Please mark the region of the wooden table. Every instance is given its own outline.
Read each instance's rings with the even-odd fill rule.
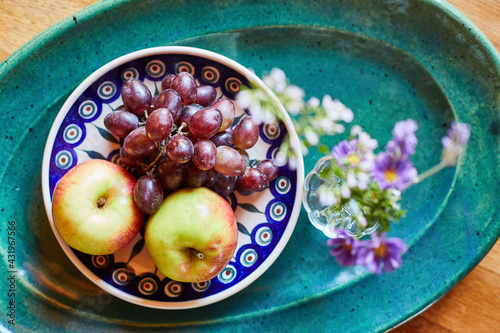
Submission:
[[[477,267],[446,295],[423,313],[393,331],[398,333],[417,332],[500,332],[500,240]],[[92,0],[0,0],[0,62],[25,43],[51,25],[96,1]],[[449,0],[449,2],[461,11],[481,29],[500,52],[500,0]]]

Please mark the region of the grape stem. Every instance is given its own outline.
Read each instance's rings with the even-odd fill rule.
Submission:
[[[166,141],[165,139],[165,143],[163,147],[160,151],[159,153],[153,161],[149,165],[141,164],[143,163],[139,164],[144,168],[142,169],[149,175],[153,172],[154,168],[152,170],[148,170],[151,168],[154,166],[155,166],[162,154],[165,150],[166,149],[168,140],[172,137],[172,134],[171,133],[169,137]],[[181,130],[185,128],[187,125],[184,121],[178,129],[177,127],[176,134],[182,133]]]
[[[165,150],[167,146],[166,144],[165,144],[157,156],[154,160],[154,161],[149,164],[150,165],[143,166],[143,170],[144,170],[149,174],[148,170],[155,165],[158,161],[162,154]]]

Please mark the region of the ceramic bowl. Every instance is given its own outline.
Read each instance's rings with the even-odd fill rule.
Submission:
[[[188,47],[157,47],[131,53],[110,62],[93,73],[77,87],[64,104],[53,124],[47,140],[43,161],[42,180],[44,203],[52,229],[65,253],[83,274],[104,290],[127,301],[144,306],[165,309],[177,309],[198,307],[219,301],[243,289],[263,274],[283,250],[294,229],[301,206],[302,185],[304,175],[302,158],[299,149],[294,149],[299,161],[296,169],[289,168],[287,164],[280,165],[278,176],[265,191],[242,197],[236,192],[227,197],[235,212],[239,232],[237,249],[230,263],[217,277],[203,283],[182,283],[169,279],[157,270],[144,244],[143,230],[126,249],[109,255],[88,255],[71,248],[60,237],[53,223],[51,211],[51,197],[58,180],[73,167],[89,159],[104,159],[120,164],[119,140],[108,132],[103,123],[104,117],[122,104],[120,94],[122,83],[131,78],[141,79],[155,95],[161,91],[161,81],[165,74],[186,71],[192,74],[200,84],[209,84],[216,88],[218,96],[233,99],[242,85],[248,86],[251,81],[267,92],[284,115],[283,122],[261,124],[258,143],[247,151],[251,160],[260,160],[273,157],[287,132],[297,148],[298,140],[290,121],[278,100],[252,72],[230,59],[209,51]],[[249,112],[236,106],[236,117]]]

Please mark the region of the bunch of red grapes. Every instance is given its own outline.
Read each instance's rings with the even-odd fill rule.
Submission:
[[[166,195],[182,187],[207,187],[224,197],[236,190],[243,195],[263,191],[278,174],[278,166],[272,159],[266,159],[249,166],[250,160],[246,150],[254,146],[259,136],[259,126],[250,115],[240,118],[236,125],[232,126],[235,119],[235,107],[231,100],[224,97],[217,99],[215,88],[209,85],[198,85],[192,75],[186,71],[178,74],[167,74],[162,81],[162,92],[154,97],[143,82],[137,79],[130,79],[123,84],[121,91],[123,105],[105,117],[104,124],[111,133],[121,139],[120,158],[138,180],[134,192],[134,199],[139,208],[146,214],[152,214],[157,211]]]

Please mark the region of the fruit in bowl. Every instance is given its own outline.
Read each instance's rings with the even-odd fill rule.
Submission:
[[[173,193],[166,198],[157,212],[149,218],[145,233],[145,242],[148,250],[159,270],[166,276],[174,280],[184,282],[201,282],[210,280],[222,271],[232,258],[237,246],[238,238],[238,232],[235,218],[232,208],[226,200],[214,192],[204,187],[197,188],[184,188]]]
[[[42,174],[45,203],[51,226],[64,251],[83,274],[103,289],[118,297],[143,306],[167,309],[196,307],[216,302],[237,292],[259,277],[274,261],[285,246],[295,226],[300,209],[303,172],[302,162],[296,169],[284,164],[276,165],[272,160],[285,135],[290,134],[297,159],[301,162],[299,143],[290,120],[277,99],[254,73],[231,60],[208,51],[184,47],[162,47],[138,51],[114,60],[91,75],[76,89],[63,106],[52,127],[45,150]],[[214,276],[222,267],[213,268],[211,276],[201,274],[208,269],[201,266],[212,262],[203,247],[204,241],[198,240],[196,249],[204,257],[191,265],[192,277],[184,279],[171,267],[164,268],[160,256],[150,253],[151,244],[155,242],[154,232],[146,237],[146,228],[125,248],[108,255],[91,255],[74,249],[60,236],[52,217],[52,201],[57,182],[77,166],[90,158],[108,160],[128,170],[136,180],[132,195],[138,208],[153,221],[160,218],[164,200],[184,191],[193,192],[190,210],[199,199],[194,193],[209,191],[216,199],[210,200],[210,210],[231,207],[234,217],[212,218],[208,224],[214,236],[225,230],[224,236],[231,240],[219,258],[229,258],[221,273]],[[257,129],[252,120],[253,114],[236,103],[235,96],[242,87],[256,84],[269,94],[277,108],[285,115],[284,121],[259,124]],[[184,224],[166,226],[170,231],[169,241],[185,247],[172,232],[186,229],[192,221],[179,218]],[[147,275],[156,275],[156,286],[143,282]],[[140,286],[154,287],[155,291],[143,290]],[[196,226],[191,232],[193,238],[198,231]],[[169,213],[164,219],[173,222]],[[134,103],[133,99],[144,99],[139,103]],[[125,273],[130,279],[120,279]],[[198,282],[179,282],[174,279]]]
[[[127,171],[118,165],[104,160],[92,159],[74,167],[60,179],[53,193],[52,206],[52,215],[55,226],[60,235],[68,245],[81,252],[96,255],[104,255],[116,252],[126,247],[138,234],[143,224],[144,215],[134,202],[134,188],[137,180]]]
[[[149,89],[144,82],[136,78],[128,79],[121,88],[122,105],[104,118],[104,124],[107,130],[117,137],[123,139],[120,151],[122,163],[129,168],[135,168],[140,177],[135,189],[135,202],[145,214],[154,214],[160,206],[163,196],[182,187],[196,188],[202,186],[209,188],[223,196],[227,196],[236,190],[241,194],[248,195],[254,192],[261,192],[276,178],[277,173],[265,173],[258,164],[254,167],[249,165],[247,150],[252,149],[259,139],[259,125],[251,115],[243,115],[236,119],[235,106],[231,100],[223,97],[216,100],[216,92],[213,87],[197,84],[196,80],[190,73],[182,71],[176,74],[170,72],[163,77],[160,91],[155,95]],[[278,169],[277,163],[272,159],[267,159],[267,168]],[[239,176],[242,181],[237,183]]]

